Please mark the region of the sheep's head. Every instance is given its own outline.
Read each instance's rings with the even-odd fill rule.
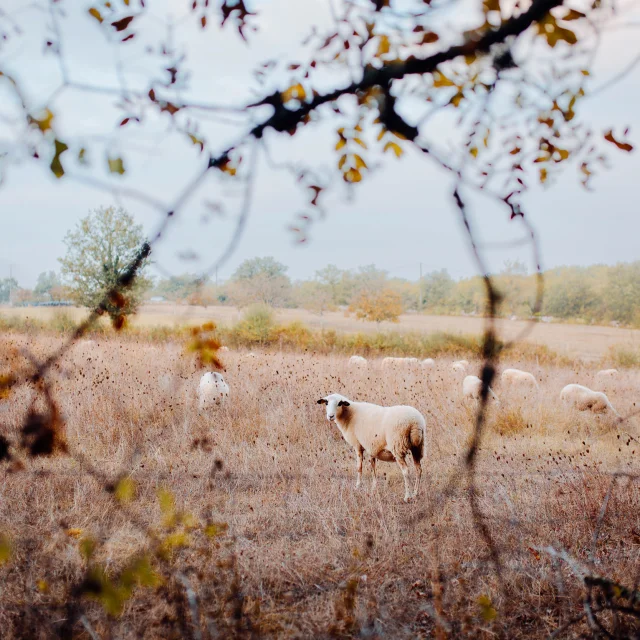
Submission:
[[[326,412],[327,420],[332,421],[337,419],[341,416],[344,407],[350,406],[350,401],[345,397],[339,394],[331,394],[318,400],[316,404],[322,404],[326,405]]]

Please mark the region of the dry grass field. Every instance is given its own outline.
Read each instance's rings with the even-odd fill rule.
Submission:
[[[399,323],[381,323],[380,328],[374,323],[366,323],[347,316],[342,312],[329,312],[320,317],[302,309],[279,309],[277,313],[278,322],[300,321],[312,328],[334,329],[341,332],[375,332],[379,330],[429,332],[446,332],[456,334],[480,335],[484,327],[484,320],[478,317],[436,316],[409,314],[401,316]],[[622,345],[636,348],[640,347],[640,331],[613,327],[555,323],[537,323],[526,337],[527,341],[544,345],[561,354],[591,361],[600,360],[612,346]],[[241,312],[233,307],[218,306],[206,308],[167,304],[144,305],[132,320],[133,325],[154,326],[181,326],[185,324],[201,324],[212,320],[223,325],[233,324],[241,320]],[[3,315],[33,318],[44,321],[51,319],[55,313],[60,313],[60,308],[34,307],[14,308],[2,307],[0,311]],[[501,319],[495,321],[502,340],[513,340],[522,334],[523,330],[530,326],[527,322]],[[86,310],[75,308],[61,308],[76,321],[86,317]]]
[[[640,422],[633,417],[619,428],[596,416],[571,412],[559,404],[558,393],[564,384],[577,381],[597,388],[592,367],[543,369],[529,363],[506,362],[534,372],[541,391],[526,398],[495,386],[503,406],[491,409],[475,475],[481,519],[472,517],[464,458],[473,428],[474,408],[461,400],[461,380],[444,360],[432,371],[384,372],[376,360],[364,371],[349,370],[345,358],[305,355],[225,353],[225,366],[232,397],[226,406],[198,413],[195,393],[201,372],[176,344],[157,346],[106,338],[94,346],[75,345],[52,374],[52,391],[63,415],[70,454],[1,465],[0,535],[10,541],[11,555],[0,568],[0,637],[67,638],[217,638],[240,637],[307,638],[544,638],[577,617],[577,623],[555,637],[572,638],[590,634],[583,605],[584,587],[575,563],[627,586],[637,586],[640,573],[640,492],[637,478],[640,442]],[[414,503],[402,503],[402,478],[394,464],[378,463],[379,488],[372,494],[365,464],[365,489],[355,490],[355,461],[352,451],[315,401],[331,391],[379,404],[412,404],[426,416],[428,444],[421,495]],[[25,385],[0,402],[0,426],[16,442],[31,402],[42,403],[35,389]],[[56,338],[4,337],[0,371],[24,362],[17,349],[27,347],[40,358],[60,344]],[[620,414],[632,414],[639,399],[640,372],[628,370],[606,390]],[[123,584],[130,560],[151,549],[156,551],[144,585],[109,595],[106,584]],[[602,614],[599,619],[622,637],[638,637],[640,626],[632,616]],[[479,524],[490,533],[499,563],[499,576]],[[543,547],[567,552],[572,562],[550,558]],[[104,610],[121,598],[122,611]],[[124,477],[115,493],[104,488]]]

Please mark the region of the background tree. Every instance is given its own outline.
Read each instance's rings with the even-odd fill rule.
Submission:
[[[284,307],[290,302],[291,292],[291,282],[286,273],[288,268],[271,257],[259,257],[246,260],[237,268],[228,284],[228,295],[233,304],[239,307],[244,307],[255,303],[259,303],[273,307]]]
[[[322,316],[327,311],[335,310],[336,306],[333,301],[334,297],[329,286],[321,283],[315,280],[296,283],[294,290],[294,300],[296,305],[315,314]]]
[[[424,276],[422,282],[422,287],[423,305],[425,309],[432,310],[441,310],[445,308],[450,301],[450,297],[455,286],[455,282],[451,277],[446,269],[432,272]]]
[[[403,311],[401,296],[396,292],[390,289],[383,289],[379,291],[362,291],[356,296],[349,309],[354,312],[357,318],[365,321],[374,322],[378,324],[385,321],[392,322],[399,322],[399,317]]]
[[[151,285],[151,281],[145,274],[145,267],[149,264],[147,259],[138,271],[138,275],[131,286],[119,296],[111,296],[105,301],[105,295],[116,287],[118,280],[125,272],[137,255],[140,247],[145,238],[141,225],[136,225],[133,217],[122,208],[102,207],[96,209],[78,223],[75,230],[68,232],[64,240],[67,250],[65,257],[60,259],[62,274],[66,281],[72,298],[78,305],[92,308],[102,304],[104,310],[114,319],[133,313],[141,302],[143,294]]]
[[[18,281],[14,278],[5,278],[0,280],[0,303],[8,303],[11,301],[10,297],[12,292],[19,288]]]
[[[36,285],[34,288],[34,293],[40,296],[51,298],[51,293],[52,289],[62,286],[61,285],[60,279],[54,271],[50,270],[51,271],[39,273]]]

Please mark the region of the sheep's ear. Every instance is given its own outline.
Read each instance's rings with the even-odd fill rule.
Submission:
[[[328,401],[324,398],[322,398],[317,401],[317,404],[328,404]]]
[[[344,400],[340,400],[342,401],[339,401],[338,406],[350,406],[350,402]]]

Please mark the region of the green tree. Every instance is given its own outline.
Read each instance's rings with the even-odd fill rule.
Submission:
[[[79,305],[92,308],[98,306],[103,300],[104,296],[116,286],[120,277],[124,274],[137,255],[144,238],[142,226],[135,224],[133,217],[122,208],[101,207],[94,210],[79,222],[74,230],[68,232],[64,240],[67,250],[65,257],[60,259],[62,275],[68,286],[71,299]],[[144,292],[151,286],[151,282],[144,272],[149,260],[146,259],[132,285],[119,295],[111,296],[104,306],[104,310],[114,319],[133,313],[141,302]]]
[[[53,288],[60,287],[61,283],[57,275],[54,271],[50,270],[51,271],[39,273],[36,285],[34,289],[34,293],[40,296],[50,296]]]
[[[442,269],[425,275],[422,281],[422,294],[424,307],[431,310],[445,308],[455,287],[455,283],[446,269]]]
[[[333,296],[331,290],[328,286],[317,281],[304,281],[296,284],[294,291],[294,298],[296,305],[315,314],[322,316],[325,312],[336,309],[333,300]]]
[[[620,264],[609,269],[607,276],[606,299],[605,304],[612,319],[628,324],[640,322],[640,261],[628,265]]]
[[[12,291],[16,291],[19,287],[17,280],[14,278],[5,278],[0,280],[0,303],[6,303],[10,302],[11,294]]]
[[[286,273],[288,267],[278,262],[272,257],[246,259],[234,273],[228,286],[229,297],[236,306],[241,307],[257,303],[273,307],[283,307],[290,303],[291,295],[291,283]]]

